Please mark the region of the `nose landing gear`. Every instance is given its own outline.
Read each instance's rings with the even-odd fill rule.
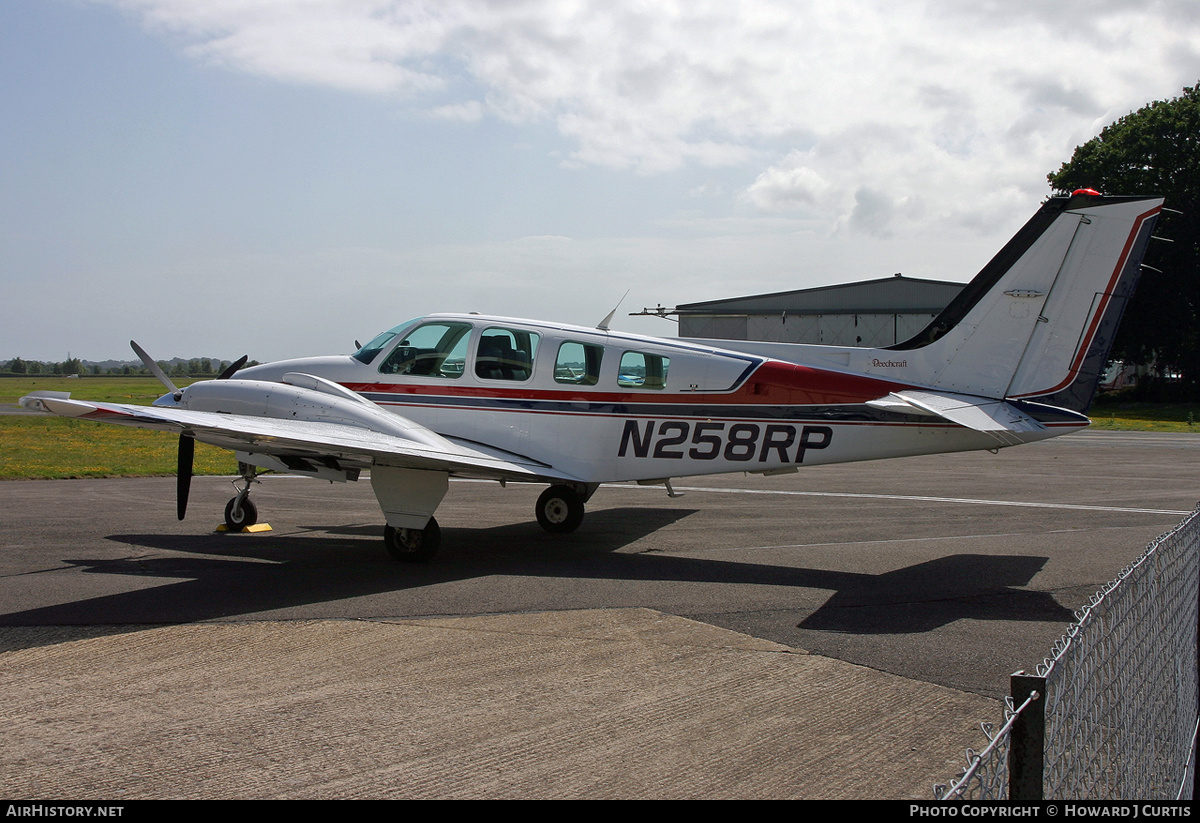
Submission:
[[[239,462],[240,480],[243,485],[239,488],[238,481],[233,481],[233,486],[239,493],[226,504],[224,515],[227,529],[236,532],[257,524],[258,514],[257,507],[249,498],[249,492],[251,485],[257,481],[258,470],[250,464]]]

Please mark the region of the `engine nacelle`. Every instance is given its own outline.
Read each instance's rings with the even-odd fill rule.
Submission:
[[[214,380],[196,383],[178,392],[165,395],[154,403],[159,406],[172,406],[189,410],[343,425],[356,427],[421,443],[441,449],[454,448],[448,441],[426,428],[403,417],[391,413],[340,385],[316,376],[298,373],[288,373],[283,376],[284,383],[241,379]]]

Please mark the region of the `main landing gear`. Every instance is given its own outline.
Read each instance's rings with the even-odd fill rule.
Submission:
[[[560,484],[548,488],[539,497],[535,509],[538,522],[545,531],[555,534],[566,534],[576,530],[584,519],[586,501],[598,486],[589,484],[576,487]],[[400,528],[386,525],[384,531],[385,546],[390,556],[397,561],[412,563],[422,563],[431,560],[440,547],[440,528],[435,518],[431,516],[424,529]]]
[[[385,545],[390,556],[397,561],[413,563],[421,563],[429,561],[436,553],[440,545],[440,528],[435,518],[431,516],[427,524],[423,529],[405,528],[396,528],[389,525],[385,526],[384,535]]]
[[[538,499],[535,509],[536,516],[539,524],[546,532],[557,534],[565,534],[575,531],[582,522],[585,512],[585,501],[591,494],[586,490],[582,494],[573,487],[565,485],[554,485],[545,490]]]

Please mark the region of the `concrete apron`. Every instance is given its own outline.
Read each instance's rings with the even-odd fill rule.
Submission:
[[[932,784],[952,778],[964,763],[964,749],[986,745],[978,723],[1001,719],[1000,702],[815,655],[649,609],[615,609],[431,619],[216,623],[156,627],[0,628],[0,714],[4,730],[0,756],[0,786],[6,799],[284,798],[932,798]]]

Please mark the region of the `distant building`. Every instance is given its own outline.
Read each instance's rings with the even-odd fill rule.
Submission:
[[[679,337],[802,343],[846,346],[881,347],[905,341],[921,331],[967,284],[911,278],[897,274],[892,277],[807,289],[678,305]]]

